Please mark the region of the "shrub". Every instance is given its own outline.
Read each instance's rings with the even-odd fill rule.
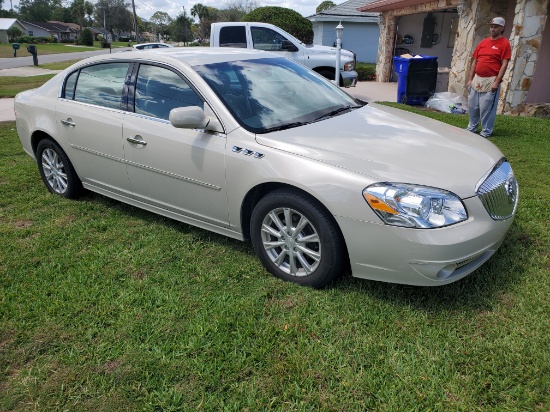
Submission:
[[[372,81],[376,80],[376,64],[372,63],[367,63],[357,62],[356,67],[355,69],[358,74],[358,80],[361,81]]]
[[[83,45],[89,46],[93,46],[94,39],[93,34],[90,29],[86,28],[82,31],[82,32],[78,39],[78,44]]]
[[[296,11],[287,8],[272,6],[267,7],[260,7],[243,16],[243,21],[250,22],[260,22],[269,23],[279,27],[291,34],[298,39],[307,44],[311,44],[313,40],[313,31],[311,21],[303,17]]]

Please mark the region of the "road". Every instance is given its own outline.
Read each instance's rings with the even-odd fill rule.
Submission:
[[[38,64],[50,63],[71,60],[83,59],[89,57],[104,54],[109,54],[110,49],[105,49],[82,52],[64,53],[56,54],[40,55],[40,47],[38,44]],[[25,57],[9,58],[0,58],[0,70],[3,69],[31,66],[33,65],[33,56],[26,56]],[[112,50],[113,53],[130,49],[128,48],[117,48]]]

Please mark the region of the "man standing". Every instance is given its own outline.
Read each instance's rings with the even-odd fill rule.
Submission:
[[[481,137],[489,138],[493,132],[500,89],[500,85],[511,56],[511,49],[509,41],[502,36],[505,24],[505,20],[501,17],[494,17],[489,24],[490,30],[490,36],[480,42],[474,51],[468,84],[469,94],[468,100],[469,110],[469,123],[467,129],[475,133],[480,122],[481,124]]]

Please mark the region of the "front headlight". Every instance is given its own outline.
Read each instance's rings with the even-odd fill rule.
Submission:
[[[353,71],[355,67],[355,62],[353,61],[349,62],[344,64],[344,71]]]
[[[363,189],[363,197],[378,216],[386,223],[391,225],[414,228],[437,228],[451,225],[466,220],[468,216],[464,205],[456,195],[448,191],[428,187],[396,183],[377,183]]]

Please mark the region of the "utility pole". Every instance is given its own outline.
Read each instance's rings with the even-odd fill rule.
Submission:
[[[139,31],[137,19],[134,0],[132,0],[133,15],[135,32],[136,34],[136,43],[140,42],[139,41]]]

